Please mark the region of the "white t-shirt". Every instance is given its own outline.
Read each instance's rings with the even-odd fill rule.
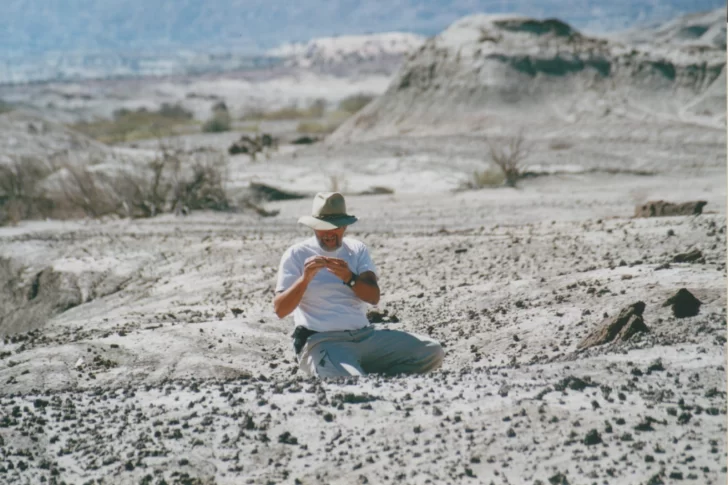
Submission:
[[[302,326],[314,331],[327,331],[356,330],[369,325],[366,315],[367,303],[356,296],[353,289],[344,284],[340,278],[323,267],[314,277],[309,284],[298,306],[293,313],[295,326]],[[312,237],[289,248],[282,256],[278,273],[276,292],[287,290],[302,275],[305,260],[311,256],[320,255],[342,259],[347,262],[351,271],[358,274],[368,271],[377,272],[366,246],[360,241],[347,237],[343,238],[342,245],[337,251],[325,251],[319,245],[316,238]]]

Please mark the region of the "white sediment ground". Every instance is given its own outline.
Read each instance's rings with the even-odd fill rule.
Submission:
[[[666,483],[720,484],[726,482],[726,132],[718,117],[705,124],[656,110],[643,112],[625,105],[626,115],[572,110],[559,117],[531,117],[528,112],[495,112],[482,118],[483,130],[452,130],[465,119],[452,115],[452,124],[417,126],[410,134],[387,131],[392,119],[363,133],[347,127],[350,138],[306,146],[284,145],[267,160],[251,161],[247,155],[230,156],[227,189],[234,198],[256,181],[307,195],[304,199],[263,203],[278,214],[196,212],[143,219],[30,220],[0,230],[0,483],[212,484],[261,484]],[[376,310],[389,315],[376,326],[428,335],[440,341],[447,351],[442,369],[427,375],[318,381],[298,372],[291,344],[292,318],[277,319],[271,302],[280,255],[291,244],[310,235],[295,220],[310,211],[312,193],[337,187],[347,195],[348,209],[360,219],[346,234],[366,242],[379,269],[382,298]],[[30,156],[74,150],[104,161],[99,170],[111,169],[115,160],[145,160],[154,155],[158,141],[109,148],[28,114],[0,114],[0,139],[7,154]],[[486,140],[503,141],[515,126],[525,127],[530,153],[523,163],[530,175],[513,188],[464,189],[476,170],[491,168]],[[648,332],[628,340],[580,350],[581,340],[626,307],[641,300]],[[707,201],[701,215],[634,219],[635,206],[652,200]],[[188,135],[172,141],[188,150],[204,147],[224,151],[238,133]],[[678,319],[664,302],[683,287],[702,302],[698,315]],[[236,91],[234,84],[204,80],[194,90]],[[675,255],[700,250],[693,262],[675,262]],[[388,188],[391,193],[359,195],[375,187]],[[310,78],[299,90],[319,89]]]

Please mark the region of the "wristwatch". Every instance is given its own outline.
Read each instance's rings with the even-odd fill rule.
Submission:
[[[352,272],[352,276],[349,281],[344,282],[344,284],[352,288],[355,286],[358,276],[357,274]]]

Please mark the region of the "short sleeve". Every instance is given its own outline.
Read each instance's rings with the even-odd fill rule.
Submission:
[[[356,273],[359,274],[369,271],[373,272],[374,274],[378,276],[377,270],[375,265],[371,258],[368,250],[366,246],[362,245],[362,248],[359,255],[357,264]]]
[[[292,252],[289,248],[283,255],[280,262],[277,279],[277,282],[275,290],[276,293],[286,290],[291,287],[296,280],[302,275],[302,268],[297,264]]]

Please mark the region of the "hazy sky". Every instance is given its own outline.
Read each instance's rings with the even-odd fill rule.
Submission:
[[[431,35],[441,31],[458,18],[476,12],[516,12],[535,17],[557,17],[589,32],[616,30],[655,20],[664,20],[680,13],[709,10],[725,6],[720,0],[440,0],[2,0],[3,6],[0,21],[0,53],[38,53],[62,50],[93,50],[162,49],[171,47],[261,49],[292,41],[301,41],[320,36],[401,30]]]

